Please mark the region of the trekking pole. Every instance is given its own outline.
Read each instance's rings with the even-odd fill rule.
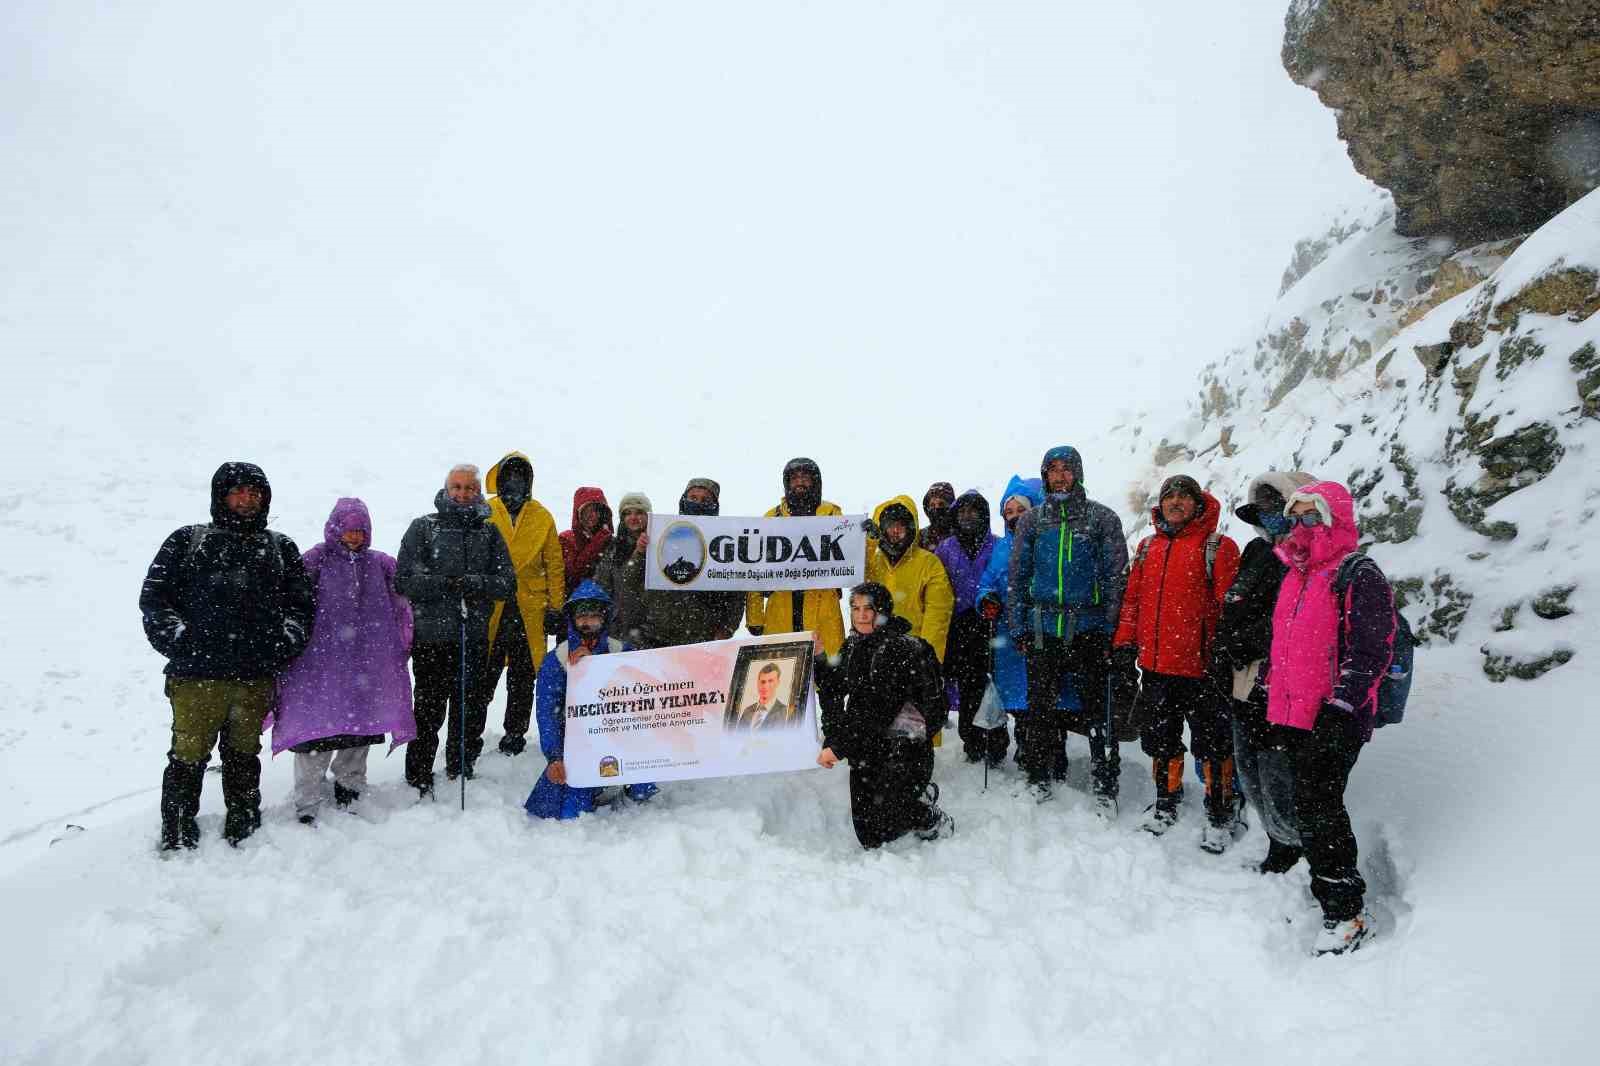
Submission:
[[[460,808],[464,813],[467,772],[466,749],[466,735],[467,719],[466,712],[467,690],[467,606],[464,594],[459,605],[459,642],[460,650],[459,673],[459,730],[460,780],[461,784],[460,799]]]

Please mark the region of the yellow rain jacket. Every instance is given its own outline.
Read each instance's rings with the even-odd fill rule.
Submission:
[[[844,626],[840,606],[841,592],[836,589],[812,589],[799,592],[803,596],[802,611],[803,629],[818,634],[828,655],[837,655],[844,642]],[[751,592],[747,594],[746,625],[754,627],[764,627],[765,634],[793,632],[793,592],[785,590],[768,593]],[[834,503],[822,501],[817,508],[816,516],[842,515],[841,509]],[[786,502],[766,512],[765,517],[790,517]]]
[[[508,547],[517,577],[517,605],[523,620],[535,666],[541,661],[545,653],[544,611],[546,606],[559,610],[564,604],[564,563],[557,530],[552,516],[544,506],[531,498],[525,503],[514,522],[505,504],[495,495],[489,502],[491,523],[498,528]],[[485,489],[492,494],[497,492],[498,474],[502,464],[513,457],[532,463],[524,453],[511,452],[490,468],[485,479]],[[491,649],[504,608],[504,601],[495,603],[489,622],[489,645]]]
[[[915,544],[919,526],[917,506],[910,496],[902,495],[878,505],[873,512],[873,521],[880,524],[883,512],[892,505],[899,504],[910,512],[912,525],[912,544],[897,563],[891,563],[880,547],[878,541],[869,539],[866,563],[867,580],[885,585],[893,595],[896,615],[905,619],[911,626],[911,634],[927,641],[933,648],[940,662],[944,660],[948,634],[954,608],[955,596],[943,563],[936,555]]]

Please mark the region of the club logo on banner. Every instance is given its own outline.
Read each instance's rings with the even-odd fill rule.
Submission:
[[[565,715],[564,761],[570,784],[587,787],[754,774],[814,768],[819,745],[816,699],[812,682],[812,636],[787,633],[662,649],[585,657],[569,669]]]
[[[865,515],[838,516],[751,518],[664,515],[652,514],[648,520],[652,564],[646,568],[646,588],[658,591],[769,591],[848,587],[865,580],[866,534],[862,527]]]

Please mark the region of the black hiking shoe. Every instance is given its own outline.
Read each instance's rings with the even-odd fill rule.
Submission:
[[[194,764],[184,763],[169,753],[169,761],[163,775],[161,802],[162,827],[160,847],[162,851],[197,848],[200,837],[200,831],[196,820],[206,767],[205,763]]]
[[[498,744],[498,749],[500,753],[508,757],[514,757],[523,753],[526,749],[526,737],[521,735],[507,734],[502,736]]]
[[[314,814],[307,813],[299,816],[298,819],[299,823],[306,826],[314,826],[317,820]]]
[[[1302,854],[1301,848],[1283,844],[1269,838],[1269,850],[1258,867],[1258,872],[1262,874],[1285,874],[1299,863]]]
[[[346,808],[359,799],[360,793],[335,783],[334,790],[335,803],[337,807]]]

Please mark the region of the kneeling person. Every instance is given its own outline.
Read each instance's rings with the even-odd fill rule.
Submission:
[[[910,832],[927,841],[953,832],[954,821],[937,806],[938,787],[931,784],[934,755],[924,708],[945,709],[943,686],[933,650],[925,640],[909,635],[909,623],[894,615],[893,597],[885,586],[870,581],[852,589],[850,599],[851,636],[845,641],[836,667],[818,656],[818,685],[834,697],[823,701],[822,727],[825,739],[817,764],[830,769],[841,759],[850,761],[851,812],[856,835],[864,848],[875,848]]]
[[[564,608],[569,633],[542,661],[537,680],[537,719],[541,749],[549,763],[525,801],[525,808],[533,817],[569,819],[594,810],[606,790],[600,787],[568,786],[564,759],[566,685],[568,667],[590,655],[618,653],[633,650],[631,646],[608,635],[612,612],[612,598],[593,580],[583,580],[572,593]],[[652,782],[626,786],[625,795],[637,801],[648,800],[658,789]]]

